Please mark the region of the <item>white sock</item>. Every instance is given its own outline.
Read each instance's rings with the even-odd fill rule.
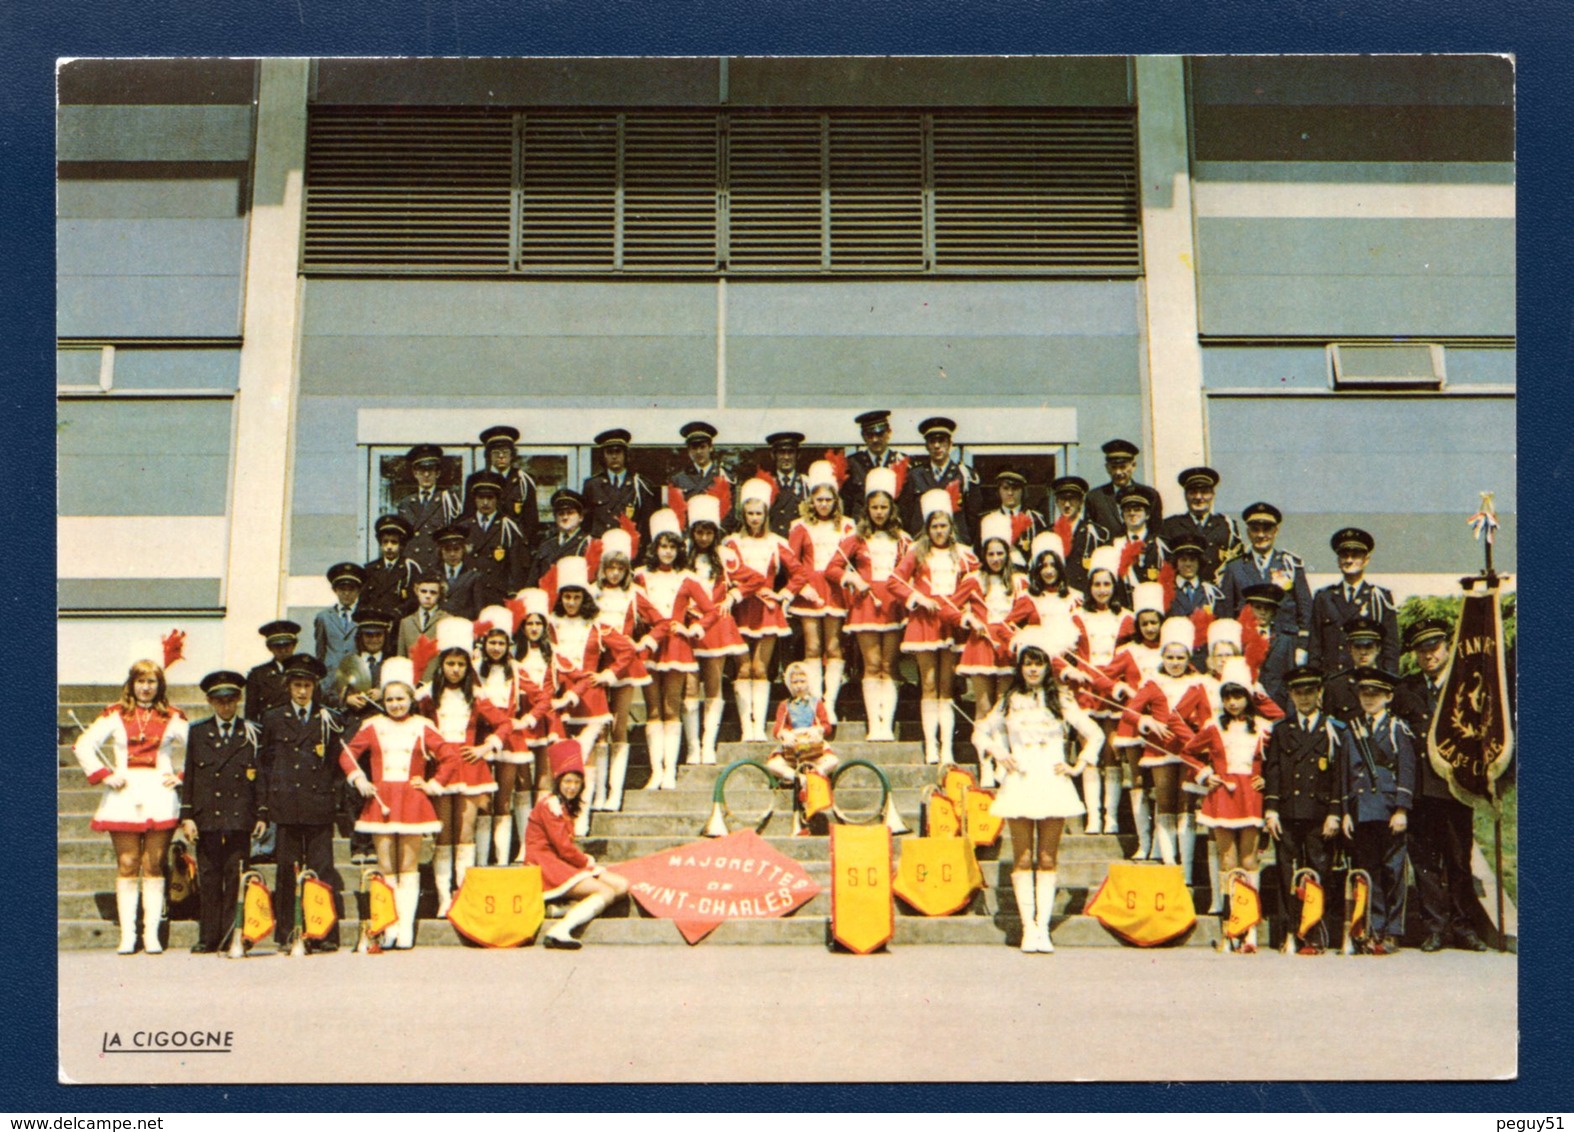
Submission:
[[[752,680],[736,679],[733,686],[740,725],[740,742],[752,742],[754,734]]]
[[[605,895],[598,893],[583,899],[572,906],[568,911],[546,934],[557,939],[569,939],[573,930],[589,922],[601,914],[608,906],[610,902]]]
[[[1101,768],[1095,765],[1084,769],[1081,775],[1082,790],[1086,809],[1085,827],[1088,832],[1102,832],[1101,806],[1102,802],[1102,787]]]
[[[1035,923],[1037,931],[1040,952],[1050,952],[1054,950],[1050,935],[1050,926],[1052,919],[1058,880],[1057,871],[1041,871],[1035,873],[1035,900],[1036,910]]]
[[[924,756],[926,764],[936,764],[940,762],[939,734],[940,726],[939,716],[940,701],[924,697],[920,702],[920,716],[924,750]]]
[[[953,747],[955,728],[955,710],[953,700],[943,697],[936,701],[939,727],[940,762],[947,765],[955,763]]]
[[[647,749],[651,770],[650,777],[643,789],[649,791],[663,789],[665,752],[665,732],[661,722],[654,718],[648,718],[644,728]]]
[[[824,669],[820,658],[807,658],[801,661],[808,675],[811,697],[823,700],[825,683],[824,678]]]
[[[1177,831],[1177,815],[1162,813],[1156,815],[1154,834],[1162,862],[1167,865],[1176,865]]]
[[[399,919],[398,928],[398,947],[405,949],[413,947],[415,932],[415,924],[419,899],[419,872],[409,872],[398,874],[395,892],[395,903]]]
[[[1148,799],[1145,791],[1138,785],[1133,785],[1129,795],[1129,802],[1138,837],[1138,847],[1135,860],[1146,860],[1150,856],[1152,848],[1152,835]]]
[[[494,815],[491,841],[492,845],[492,859],[495,865],[501,866],[509,863],[512,839],[513,815],[511,809],[508,813]]]
[[[159,940],[159,930],[164,908],[165,880],[161,877],[142,877],[141,882],[142,910],[143,918],[143,944],[145,953],[158,954],[162,952],[163,948]]]
[[[693,763],[699,762],[701,757],[701,740],[700,725],[701,700],[685,698],[682,702],[682,733],[686,747],[686,762]]]
[[[773,720],[769,712],[771,688],[771,682],[767,680],[751,681],[751,688],[754,724],[755,729],[754,740],[767,742],[771,741],[771,732],[773,728]]]
[[[456,851],[456,858],[454,879],[456,890],[462,887],[466,875],[469,869],[475,865],[477,848],[475,843],[458,844]]]
[[[439,917],[446,915],[452,898],[454,865],[452,853],[454,847],[450,844],[439,843],[434,845],[433,868],[434,880],[439,903],[437,913]]]
[[[881,716],[883,689],[878,679],[864,678],[861,684],[867,724],[867,741],[882,741]]]
[[[838,722],[836,703],[844,681],[845,661],[838,659],[831,659],[824,662],[824,701],[831,724]],[[825,623],[826,627],[839,623],[826,618]]]
[[[613,742],[610,747],[608,771],[606,779],[606,796],[605,809],[609,811],[621,810],[629,756],[629,745],[626,741],[621,743]]]
[[[1029,869],[1015,869],[1011,874],[1013,891],[1015,896],[1022,933],[1020,951],[1033,953],[1038,947],[1037,924],[1035,910],[1035,894],[1034,873]]]
[[[116,895],[117,917],[120,930],[119,953],[130,954],[134,952],[136,944],[136,921],[141,888],[140,877],[116,877]]]
[[[717,760],[717,744],[725,707],[725,699],[719,695],[703,700],[703,731],[700,763],[713,766]]]

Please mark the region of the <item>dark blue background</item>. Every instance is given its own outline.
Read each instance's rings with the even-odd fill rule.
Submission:
[[[1568,780],[1574,754],[1553,739],[1571,699],[1561,677],[1571,658],[1555,653],[1570,554],[1571,444],[1570,170],[1574,18],[1557,3],[1388,2],[1374,15],[1347,3],[1047,3],[688,0],[333,1],[294,0],[121,2],[0,1],[0,188],[5,252],[0,271],[0,339],[5,345],[0,397],[10,515],[10,648],[17,734],[2,788],[13,800],[2,828],[5,911],[0,917],[5,1025],[0,1030],[0,1110],[19,1112],[314,1110],[858,1109],[1449,1110],[1523,1114],[1571,1109],[1570,937],[1574,921],[1559,877],[1574,844]],[[62,1088],[56,1081],[54,737],[53,608],[53,164],[55,59],[60,56],[213,55],[892,54],[1446,52],[1513,52],[1518,64],[1520,453],[1526,458],[1518,514],[1535,525],[1520,531],[1520,749],[1529,753],[1520,781],[1521,1080],[1494,1084],[1091,1086],[938,1085],[402,1088],[324,1087]],[[1298,1022],[1287,999],[1285,1022],[1308,1033],[1309,1062],[1322,1041],[1374,1040],[1390,1065],[1406,1043],[1405,1033],[1352,1032],[1308,1001]],[[1176,1040],[1206,1041],[1202,1027]],[[930,1072],[946,1076],[940,1055]]]

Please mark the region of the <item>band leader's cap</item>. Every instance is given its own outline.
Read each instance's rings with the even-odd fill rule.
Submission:
[[[384,610],[363,606],[357,608],[351,618],[359,630],[388,631],[392,626],[395,620],[394,614]]]
[[[1363,616],[1355,616],[1344,622],[1343,629],[1347,642],[1381,642],[1383,635],[1382,625],[1374,619]]]
[[[486,449],[500,446],[513,447],[520,438],[520,431],[516,427],[505,425],[497,425],[488,428],[481,432],[480,439]]]
[[[263,624],[258,631],[265,639],[265,643],[269,645],[291,643],[297,641],[301,631],[301,626],[293,621],[285,620],[276,620]]]
[[[1352,679],[1357,689],[1367,689],[1391,692],[1398,682],[1398,677],[1375,666],[1360,666],[1352,670]]]
[[[1101,449],[1108,460],[1121,460],[1134,459],[1140,451],[1136,445],[1127,440],[1117,438],[1109,441],[1102,445]]]
[[[1312,665],[1304,665],[1292,668],[1286,675],[1285,682],[1287,687],[1291,689],[1299,687],[1321,687],[1326,677],[1321,669]]]
[[[333,565],[329,568],[326,575],[330,585],[335,586],[345,582],[353,583],[358,586],[364,585],[365,579],[365,571],[361,565],[350,562],[341,562]]]
[[[505,479],[497,473],[489,470],[484,470],[473,475],[471,479],[471,491],[475,494],[486,492],[501,495],[505,489]]]
[[[949,437],[956,431],[957,426],[955,421],[949,418],[941,416],[935,416],[923,420],[919,425],[918,431],[926,439],[931,435],[937,433],[943,434]]]
[[[1053,481],[1051,486],[1053,494],[1057,495],[1066,494],[1074,494],[1085,497],[1089,490],[1088,481],[1080,476],[1069,475],[1058,477]]]
[[[302,678],[320,681],[327,673],[326,666],[313,655],[308,653],[296,653],[285,661],[284,674],[286,678]]]
[[[1242,513],[1243,521],[1249,524],[1253,522],[1270,522],[1277,525],[1282,522],[1282,512],[1276,507],[1270,503],[1259,501],[1248,506]]]
[[[890,425],[889,420],[891,415],[889,410],[869,410],[854,417],[855,421],[863,431],[876,431],[889,429]]]
[[[468,537],[465,528],[456,524],[451,524],[441,528],[434,533],[433,538],[436,543],[454,542],[465,543]]]
[[[1452,634],[1452,628],[1448,621],[1440,618],[1425,618],[1412,625],[1405,635],[1405,646],[1407,650],[1412,650],[1422,645],[1438,640],[1447,640]]]
[[[237,695],[244,689],[245,679],[240,673],[230,670],[220,670],[207,674],[200,682],[200,688],[206,696],[220,696]]]
[[[632,436],[630,430],[619,428],[604,430],[593,438],[596,447],[601,448],[612,446],[626,446],[631,442]]]
[[[1218,472],[1210,467],[1204,466],[1197,466],[1184,469],[1177,477],[1178,483],[1184,488],[1190,488],[1194,486],[1205,486],[1211,488],[1217,487],[1221,478]]]
[[[1273,583],[1262,583],[1245,587],[1241,593],[1245,601],[1266,605],[1277,608],[1284,599],[1286,592],[1281,586]]]
[[[1352,527],[1339,529],[1331,538],[1330,545],[1336,554],[1349,549],[1358,550],[1369,555],[1375,546],[1375,540],[1371,534],[1364,530]]]
[[[415,445],[409,449],[406,457],[407,463],[414,467],[430,467],[438,465],[441,461],[443,454],[442,448],[435,444],[425,443]]]
[[[680,433],[687,444],[692,444],[698,441],[713,441],[719,431],[716,427],[706,422],[700,421],[693,421],[682,426]]]
[[[573,489],[564,487],[555,491],[551,498],[551,507],[554,512],[565,510],[576,510],[581,512],[585,511],[585,502],[583,496]]]
[[[774,449],[797,449],[804,441],[805,435],[799,432],[789,431],[780,431],[769,434],[765,439],[767,445]]]

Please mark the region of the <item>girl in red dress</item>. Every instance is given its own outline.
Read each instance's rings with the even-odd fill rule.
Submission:
[[[583,944],[570,933],[598,916],[615,901],[627,895],[628,883],[622,876],[599,865],[575,844],[575,823],[582,806],[584,779],[581,747],[576,740],[554,743],[547,751],[554,777],[554,791],[540,800],[531,813],[525,834],[525,863],[540,867],[545,900],[570,896],[578,901],[543,937],[544,947],[577,951]]]
[[[692,644],[702,639],[715,617],[715,608],[704,588],[687,567],[685,546],[676,512],[664,508],[654,513],[650,521],[651,537],[645,561],[635,578],[647,603],[650,630],[640,646],[652,654],[648,664],[654,680],[648,689],[646,733],[652,768],[651,779],[645,789],[674,789],[683,740],[682,704],[686,679],[699,671]],[[701,752],[690,750],[690,761],[697,761]]]
[[[927,763],[953,763],[952,739],[954,728],[952,696],[962,617],[977,589],[977,560],[969,549],[955,543],[951,495],[943,489],[932,489],[919,498],[926,529],[895,570],[888,585],[893,595],[905,603],[910,611],[901,650],[915,655],[921,682],[920,714]]]
[[[702,764],[715,764],[717,743],[725,705],[722,686],[724,668],[729,657],[744,656],[749,652],[731,612],[740,594],[731,584],[721,557],[720,501],[713,495],[702,494],[689,499],[687,511],[688,541],[687,551],[689,568],[716,608],[716,617],[692,649],[700,670],[685,681],[684,721],[691,754],[697,750]],[[699,728],[698,710],[703,703],[703,734]]]
[[[855,533],[854,523],[843,514],[837,479],[831,462],[823,460],[812,463],[806,475],[809,498],[799,505],[799,516],[790,529],[788,543],[796,567],[787,586],[794,598],[788,612],[799,620],[803,633],[804,663],[813,696],[822,700],[833,724],[837,718],[836,705],[845,669],[840,636],[848,614],[843,588],[830,579],[828,571],[845,539]]]
[[[434,877],[439,897],[438,917],[446,915],[455,889],[476,859],[475,830],[482,799],[498,790],[489,761],[505,748],[510,725],[508,710],[477,694],[478,681],[472,662],[473,627],[469,621],[455,617],[437,623],[439,657],[432,681],[419,697],[419,708],[446,742],[461,746],[462,758],[445,779],[443,791],[435,800],[440,825],[433,860]]]
[[[119,700],[107,707],[76,741],[73,751],[89,782],[107,788],[90,825],[95,830],[109,832],[117,861],[116,902],[120,933],[118,954],[134,953],[139,896],[143,913],[143,949],[149,954],[161,954],[159,927],[164,908],[164,860],[178,820],[180,778],[175,769],[177,761],[183,762],[188,730],[187,717],[169,704],[163,668],[152,660],[139,659],[132,664]],[[138,652],[162,652],[157,645]]]
[[[406,949],[413,946],[416,911],[419,900],[419,860],[422,835],[441,831],[442,824],[428,795],[443,790],[464,757],[465,747],[444,739],[423,716],[411,712],[415,699],[413,668],[408,658],[389,658],[381,667],[383,713],[370,717],[340,752],[340,764],[350,783],[366,801],[354,828],[373,837],[379,868],[394,888],[398,922],[385,946]],[[360,758],[369,757],[370,775],[361,769]]]
[[[978,587],[962,620],[968,634],[957,665],[957,673],[968,678],[974,698],[975,730],[1011,683],[1015,672],[1011,648],[1012,628],[1007,622],[1019,596],[1025,594],[1026,582],[1012,562],[1010,517],[996,513],[985,516],[980,525]],[[992,759],[980,748],[980,784],[986,788],[994,788],[997,778]]]
[[[1065,679],[1079,685],[1079,702],[1102,727],[1108,747],[1126,701],[1142,680],[1133,658],[1119,644],[1135,632],[1134,620],[1117,599],[1118,553],[1111,547],[1099,547],[1090,558],[1087,600],[1073,618],[1080,635],[1073,667],[1066,669]],[[1082,775],[1082,786],[1087,812],[1085,833],[1117,833],[1122,768],[1118,757],[1102,759],[1103,766],[1089,766]]]
[[[770,664],[777,639],[791,634],[786,621],[784,595],[777,590],[778,575],[790,571],[791,554],[786,541],[768,529],[767,514],[772,497],[772,484],[756,477],[744,483],[739,492],[742,528],[723,541],[722,561],[732,587],[739,594],[732,613],[749,650],[740,660],[734,686],[744,742],[769,742],[766,730],[769,724]]]
[[[603,534],[594,596],[598,610],[597,618],[603,628],[630,640],[636,639],[640,622],[642,594],[634,581],[634,549],[632,536],[620,527],[614,527]],[[641,655],[636,651],[625,668],[608,687],[609,710],[612,716],[607,774],[597,781],[596,796],[589,800],[593,809],[616,811],[621,809],[628,762],[631,711],[636,689],[649,687],[652,680]]]
[[[550,766],[544,755],[546,745],[565,737],[558,711],[561,692],[557,681],[548,622],[550,603],[546,591],[533,588],[520,591],[515,597],[523,611],[514,638],[518,690],[517,715],[511,724],[510,745],[514,750],[516,761],[534,765],[534,794],[538,796],[551,788]]]
[[[1195,630],[1191,619],[1176,616],[1163,621],[1160,634],[1161,667],[1146,680],[1134,698],[1127,702],[1114,742],[1129,760],[1135,751],[1141,769],[1152,777],[1156,805],[1155,838],[1162,863],[1176,864],[1179,815],[1184,811],[1181,782],[1186,766],[1179,753],[1195,732],[1176,712],[1176,708],[1200,678],[1191,668],[1190,660]]]
[[[481,611],[475,626],[480,635],[476,694],[502,711],[510,721],[520,714],[517,667],[511,655],[514,631],[514,613],[506,606],[490,606]],[[521,766],[528,766],[531,756],[528,745],[515,742],[510,724],[509,733],[493,757],[492,772],[498,788],[492,798],[491,864],[498,865],[508,863],[514,840],[514,822],[513,803]]]
[[[899,524],[895,502],[898,492],[895,472],[889,467],[872,468],[866,476],[863,514],[852,535],[845,538],[826,570],[827,578],[847,591],[848,618],[845,625],[858,642],[863,664],[863,693],[868,726],[867,739],[872,742],[895,742],[895,715],[897,706],[896,657],[906,619],[902,604],[890,593],[889,580],[912,543]]]

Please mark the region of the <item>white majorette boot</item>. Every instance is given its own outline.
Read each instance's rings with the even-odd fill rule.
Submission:
[[[461,889],[469,869],[475,865],[477,848],[475,843],[457,844],[454,878],[454,886],[456,892]]]
[[[824,661],[824,701],[830,723],[834,725],[839,721],[836,709],[836,703],[844,681],[845,661],[838,659]]]
[[[630,744],[626,742],[613,742],[610,746],[608,772],[606,778],[606,801],[604,809],[613,812],[621,810],[628,765]]]
[[[1021,928],[1021,940],[1019,950],[1024,953],[1033,953],[1039,950],[1035,909],[1035,894],[1034,875],[1031,870],[1017,869],[1012,872],[1011,877]]]
[[[950,765],[955,762],[953,745],[956,722],[956,710],[951,699],[943,698],[936,701],[938,714],[939,728],[940,761],[942,765]]]
[[[1210,906],[1207,914],[1214,915],[1223,913],[1224,907],[1224,894],[1221,887],[1219,852],[1217,843],[1210,836],[1207,842],[1207,863],[1211,894]]]
[[[752,682],[753,716],[755,732],[753,738],[756,742],[772,742],[772,732],[774,728],[774,721],[769,710],[771,682],[767,680],[757,680]]]
[[[685,727],[683,721],[669,721],[666,725],[667,753],[664,765],[663,790],[675,790],[677,786],[677,775],[680,746],[683,741]]]
[[[719,695],[713,698],[708,698],[703,701],[703,730],[700,762],[705,765],[714,765],[717,761],[717,744],[725,707],[725,699]]]
[[[814,658],[805,658],[802,662],[809,679],[810,693],[813,698],[824,699],[824,671],[821,659],[816,657]]]
[[[1131,859],[1140,861],[1149,859],[1152,852],[1152,832],[1150,824],[1150,814],[1147,795],[1140,784],[1136,784],[1129,790],[1129,802],[1138,838],[1138,848]]]
[[[570,934],[576,928],[588,923],[602,913],[610,902],[604,894],[599,893],[580,900],[544,935],[543,943],[548,948],[576,950],[582,947],[582,943]]]
[[[701,700],[685,698],[682,702],[682,733],[686,746],[685,763],[699,763],[702,753],[700,727]]]
[[[494,866],[506,866],[510,860],[514,816],[511,806],[508,813],[494,814],[491,840],[492,850],[491,858]]]
[[[575,836],[584,837],[588,835],[593,807],[591,803],[599,775],[599,768],[590,762],[586,756],[583,772],[583,785],[580,797],[580,811],[575,820]]]
[[[882,713],[882,732],[885,741],[898,741],[898,734],[895,730],[897,723],[896,718],[899,700],[899,686],[895,679],[888,676],[881,680],[884,689],[883,698],[884,709]]]
[[[446,916],[451,905],[452,897],[454,862],[452,844],[435,844],[432,862],[434,879],[438,900],[436,915],[441,918]]]
[[[1053,953],[1054,947],[1051,939],[1050,930],[1058,881],[1058,872],[1051,871],[1038,871],[1035,875],[1035,922],[1039,953]]]
[[[419,900],[419,886],[420,878],[418,872],[398,873],[395,895],[395,904],[398,917],[398,934],[396,946],[400,949],[409,949],[413,947],[415,934],[415,925]]]
[[[740,742],[752,742],[754,730],[752,681],[740,679],[734,681],[734,693],[740,724]]]
[[[1103,824],[1105,833],[1112,835],[1118,833],[1118,814],[1123,785],[1121,765],[1106,765],[1102,767],[1103,787]]]
[[[120,932],[120,938],[116,953],[124,955],[134,954],[136,947],[136,923],[141,887],[141,877],[116,877],[116,896],[117,916]]]
[[[866,740],[872,742],[881,742],[881,710],[883,706],[881,698],[882,692],[880,683],[877,679],[865,678],[861,681],[861,686],[867,723]]]
[[[164,949],[159,939],[159,931],[164,909],[165,881],[163,877],[143,877],[141,883],[143,926],[143,949],[146,954],[161,954]]]
[[[1178,862],[1176,856],[1177,844],[1177,814],[1158,813],[1155,820],[1154,834],[1161,861],[1167,865],[1174,865]]]
[[[1082,790],[1086,812],[1083,831],[1087,834],[1100,834],[1104,832],[1101,821],[1102,795],[1102,786],[1101,769],[1096,765],[1091,765],[1084,768],[1081,774]]]
[[[925,762],[931,765],[937,764],[941,761],[939,741],[940,721],[939,722],[940,701],[924,697],[920,702],[920,716]]]
[[[644,729],[650,768],[650,777],[643,789],[647,791],[663,790],[665,751],[665,731],[662,721],[654,718],[647,718]]]
[[[1254,924],[1249,931],[1246,941],[1246,947],[1250,953],[1256,953],[1258,942],[1258,925]],[[1248,882],[1255,892],[1260,893],[1260,869],[1253,869],[1246,873]],[[1259,908],[1261,906],[1259,894]]]

